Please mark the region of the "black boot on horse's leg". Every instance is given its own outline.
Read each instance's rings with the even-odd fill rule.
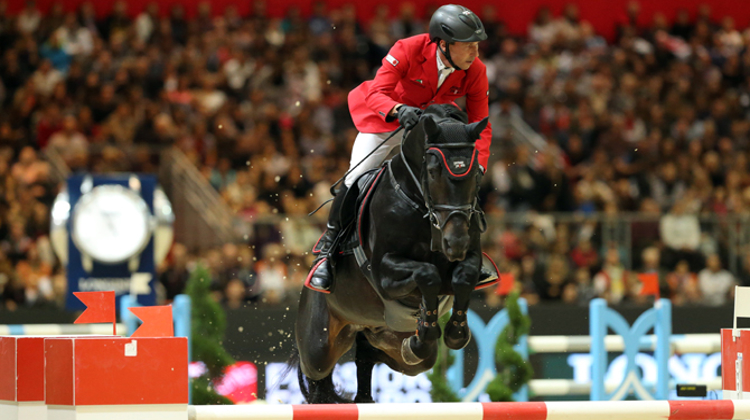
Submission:
[[[347,191],[347,186],[342,186],[332,202],[326,231],[320,240],[322,241],[320,254],[314,262],[312,271],[309,281],[305,283],[310,289],[329,294],[333,284],[333,276],[331,263],[331,259],[335,253],[335,243],[341,229],[341,214],[342,204]]]
[[[445,327],[444,336],[444,342],[449,349],[456,350],[464,348],[469,342],[471,338],[471,332],[468,326],[466,310],[455,310]]]
[[[463,282],[455,282],[452,284],[455,295],[452,315],[445,327],[443,339],[447,347],[453,350],[458,350],[464,348],[469,342],[471,338],[471,332],[468,325],[467,316],[467,311],[469,306],[470,294],[473,289],[473,285]]]
[[[418,364],[431,355],[433,351],[436,347],[434,345],[441,336],[441,331],[438,322],[438,298],[429,299],[424,297],[420,306],[421,312],[417,326],[416,334],[405,340],[402,344],[402,356],[406,363],[411,365]]]
[[[441,333],[440,327],[438,324],[438,311],[439,303],[438,299],[429,299],[423,297],[421,307],[420,305],[421,315],[418,321],[417,332],[417,337],[423,341],[428,341],[440,339]]]

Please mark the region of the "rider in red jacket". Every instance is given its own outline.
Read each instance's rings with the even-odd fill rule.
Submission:
[[[314,264],[308,286],[317,291],[329,292],[332,282],[328,258],[329,248],[339,232],[341,203],[347,189],[363,173],[380,165],[392,148],[399,144],[399,139],[396,135],[378,148],[377,146],[401,126],[410,129],[418,122],[421,111],[430,105],[451,103],[459,97],[466,97],[466,109],[470,123],[479,121],[488,116],[488,97],[489,91],[486,67],[478,57],[478,44],[487,38],[482,22],[472,11],[460,5],[446,5],[439,8],[432,16],[429,27],[429,34],[422,34],[398,41],[390,50],[373,80],[364,82],[349,93],[348,102],[351,115],[355,125],[359,132],[353,147],[349,172],[331,207],[327,231],[323,237],[322,251]],[[479,152],[479,163],[483,173],[487,166],[491,136],[491,127],[489,123],[476,144]]]

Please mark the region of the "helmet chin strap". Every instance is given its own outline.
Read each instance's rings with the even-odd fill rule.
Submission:
[[[437,47],[441,53],[445,56],[451,65],[455,70],[463,70],[455,64],[452,59],[450,54],[449,47],[448,43],[446,41],[446,47],[445,51],[441,46],[440,42],[438,39],[437,46]]]

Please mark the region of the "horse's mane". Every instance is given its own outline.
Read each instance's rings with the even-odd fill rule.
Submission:
[[[460,125],[462,131],[465,124],[468,124],[468,115],[455,105],[449,104],[436,104],[430,106],[424,110],[420,123],[409,133],[408,137],[403,144],[403,153],[416,165],[422,161],[422,156],[425,150],[425,145],[424,122],[426,118],[430,118],[445,129],[452,130]],[[428,142],[465,142],[465,138],[457,136],[446,136],[442,135],[437,139],[429,139]]]
[[[435,120],[439,123],[448,122],[455,122],[455,120],[464,124],[468,124],[468,114],[453,104],[434,104],[425,109],[424,114],[427,115],[432,115]]]

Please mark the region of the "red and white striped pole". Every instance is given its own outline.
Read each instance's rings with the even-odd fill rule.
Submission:
[[[257,420],[393,420],[397,419],[420,420],[610,420],[715,420],[750,419],[750,400],[703,400],[699,401],[676,401],[548,402],[490,403],[386,404],[318,405],[262,405],[226,406],[190,406],[188,420],[238,420],[251,418]]]

